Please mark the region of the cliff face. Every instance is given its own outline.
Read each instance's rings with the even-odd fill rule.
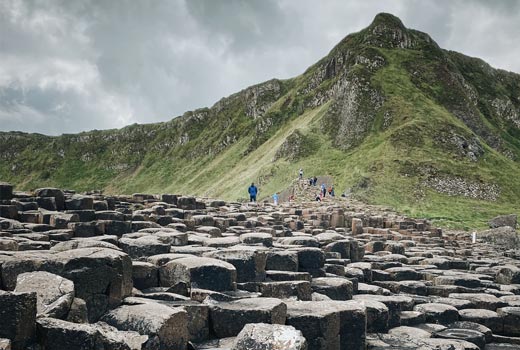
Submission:
[[[481,60],[441,49],[427,34],[406,28],[397,17],[380,13],[368,27],[343,39],[330,53],[299,76],[288,80],[272,80],[253,86],[219,101],[211,107],[189,112],[168,122],[143,125],[133,125],[117,130],[94,131],[56,137],[15,132],[0,132],[0,179],[26,189],[49,185],[80,190],[100,189],[128,192],[149,191],[154,192],[177,191],[235,199],[245,198],[244,189],[248,182],[259,181],[265,195],[288,185],[300,167],[306,169],[306,175],[328,174],[334,177],[338,191],[350,191],[367,201],[388,204],[411,213],[457,220],[454,213],[470,218],[476,210],[477,216],[517,210],[520,196],[519,164],[520,154],[520,75],[492,68]]]

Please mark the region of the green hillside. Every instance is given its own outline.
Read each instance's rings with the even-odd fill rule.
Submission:
[[[164,123],[129,126],[118,130],[93,131],[56,137],[15,132],[0,133],[0,180],[12,182],[20,189],[54,186],[80,190],[103,189],[107,192],[120,193],[148,192],[157,193],[187,193],[234,200],[245,199],[248,183],[256,181],[264,195],[285,189],[296,176],[299,168],[303,168],[306,176],[329,175],[334,178],[336,193],[347,192],[369,203],[384,204],[411,215],[431,218],[443,225],[460,228],[482,227],[491,216],[520,211],[520,75],[495,69],[478,59],[442,49],[426,34],[405,28],[399,19],[389,14],[379,14],[365,30],[347,36],[325,57],[299,76],[288,80],[270,80],[223,99],[210,108],[199,109]]]

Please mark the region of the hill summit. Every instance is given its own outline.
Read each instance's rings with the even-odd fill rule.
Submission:
[[[284,80],[274,79],[251,87],[222,99],[209,108],[198,109],[163,123],[130,126],[117,130],[93,131],[56,137],[16,132],[0,132],[0,179],[27,189],[51,185],[79,190],[102,189],[108,192],[179,192],[237,200],[245,198],[248,184],[253,181],[259,184],[261,194],[266,197],[289,186],[301,167],[307,176],[326,175],[333,179],[337,194],[343,192],[371,203],[388,205],[407,214],[426,216],[457,227],[481,226],[490,217],[520,210],[520,75],[493,68],[482,60],[440,48],[428,34],[406,28],[399,18],[385,13],[377,15],[367,28],[347,36],[322,59],[295,78]]]

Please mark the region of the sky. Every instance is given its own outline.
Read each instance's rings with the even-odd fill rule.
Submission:
[[[87,0],[81,1],[59,0],[0,0],[0,131],[22,131],[56,135],[96,129],[118,128],[135,123],[148,123],[169,120],[193,109],[210,106],[220,99],[254,84],[274,78],[289,78],[298,75],[329,52],[332,47],[348,34],[368,26],[378,12],[388,12],[400,17],[405,26],[427,32],[441,47],[484,59],[494,67],[520,73],[520,0],[277,0],[109,0]]]

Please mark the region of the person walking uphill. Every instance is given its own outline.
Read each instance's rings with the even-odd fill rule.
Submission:
[[[251,183],[251,185],[248,189],[248,192],[250,196],[250,202],[256,202],[257,195],[258,193],[258,188],[253,184],[255,183]]]
[[[272,197],[273,199],[273,203],[276,207],[278,205],[279,197],[278,193],[274,193]]]

